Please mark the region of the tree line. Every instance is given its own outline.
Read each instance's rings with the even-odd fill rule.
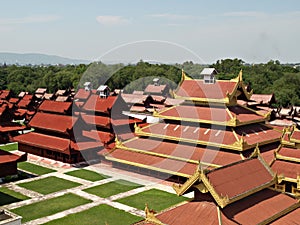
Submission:
[[[194,78],[201,78],[200,73],[204,67],[214,67],[219,72],[218,79],[230,79],[236,77],[240,70],[243,69],[243,74],[244,82],[252,87],[255,93],[267,94],[274,93],[277,100],[278,105],[282,106],[295,105],[300,105],[300,73],[299,68],[294,68],[293,65],[284,65],[277,61],[270,61],[266,63],[256,64],[246,64],[240,59],[223,59],[211,65],[201,65],[190,62],[186,62],[182,64],[169,65],[163,64],[153,64],[141,61],[136,64],[131,64],[127,65],[121,64],[105,64],[101,62],[95,62],[88,65],[82,64],[78,65],[52,66],[28,66],[4,65],[0,67],[0,89],[7,89],[12,90],[15,95],[22,91],[27,91],[32,93],[39,87],[46,87],[50,93],[60,89],[83,87],[83,84],[87,81],[92,83],[93,88],[97,88],[100,84],[107,84],[112,90],[117,89],[122,89],[129,94],[134,90],[144,90],[147,85],[152,82],[153,78],[160,77],[160,84],[166,84],[175,89],[181,78],[181,69],[184,69],[187,74]]]

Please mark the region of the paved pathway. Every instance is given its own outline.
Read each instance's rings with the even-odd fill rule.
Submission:
[[[171,186],[172,182],[163,181],[159,179],[130,172],[117,169],[104,164],[97,164],[85,167],[85,169],[97,172],[112,177],[94,182],[92,182],[65,174],[67,172],[77,169],[61,163],[35,156],[29,154],[29,162],[48,167],[58,171],[40,176],[23,180],[13,183],[6,184],[5,186],[15,191],[30,197],[30,199],[19,202],[6,205],[5,208],[12,209],[48,199],[61,196],[67,193],[73,193],[84,198],[91,200],[92,202],[48,216],[24,223],[26,225],[33,225],[45,223],[55,219],[61,218],[67,215],[80,212],[102,204],[106,204],[116,208],[120,209],[137,216],[144,217],[144,211],[114,201],[135,194],[154,188],[173,193],[175,192]],[[43,195],[20,187],[16,184],[41,179],[50,176],[54,176],[83,184],[77,187],[52,193],[47,195]],[[123,179],[145,186],[138,188],[106,198],[102,198],[95,195],[84,192],[83,189],[107,183],[119,179]]]

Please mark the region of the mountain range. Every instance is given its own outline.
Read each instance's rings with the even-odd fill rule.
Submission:
[[[47,65],[51,65],[64,64],[62,65],[71,64],[87,64],[91,62],[87,60],[75,59],[74,59],[52,55],[43,54],[35,53],[16,53],[0,52],[0,64],[10,64],[27,65],[31,64],[32,65],[40,65],[42,64]]]

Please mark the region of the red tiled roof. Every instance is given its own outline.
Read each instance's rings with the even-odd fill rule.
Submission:
[[[113,140],[114,138],[114,134],[102,131],[93,130],[89,131],[87,131],[83,130],[83,136],[88,137],[97,141],[101,141],[101,142],[106,144],[107,143]]]
[[[161,94],[165,91],[167,86],[165,85],[156,85],[150,84],[145,88],[144,92],[149,93],[154,93]]]
[[[10,94],[10,91],[8,90],[0,90],[0,99],[7,99]]]
[[[199,202],[195,201],[192,201],[157,215],[156,218],[165,224],[172,225],[181,225],[185,224],[194,225],[206,224],[213,225],[219,225],[219,220],[218,213],[216,205],[212,202],[203,201]],[[226,225],[237,224],[232,222],[228,219],[221,213],[222,221],[222,225]]]
[[[38,148],[42,148],[48,150],[56,151],[61,152],[65,152],[69,151],[70,141],[69,139],[66,139],[48,135],[46,135],[34,132],[30,132],[22,135],[20,135],[14,138],[14,141],[23,144],[30,146],[33,146]]]
[[[18,103],[19,99],[20,98],[10,98],[9,101],[10,103],[14,103],[14,104]]]
[[[102,126],[100,127],[105,127],[109,128],[111,123],[111,121],[109,117],[100,116],[92,115],[82,113],[80,114],[82,118],[85,122],[86,123],[91,125]]]
[[[229,205],[222,209],[222,213],[229,219],[236,222],[238,224],[256,225],[263,221],[268,219],[273,216],[296,204],[297,204],[297,200],[291,197],[281,193],[267,189],[263,190],[245,198]]]
[[[70,110],[72,106],[72,102],[60,102],[48,100],[44,100],[41,105],[40,105],[38,109],[39,111],[50,112],[65,114]]]
[[[128,164],[134,164],[135,166],[142,167],[158,171],[161,171],[166,173],[175,174],[179,173],[185,176],[186,177],[188,177],[194,173],[198,165],[196,164],[189,163],[172,159],[164,158],[156,156],[151,155],[141,154],[137,152],[127,151],[116,149],[116,150],[109,154],[109,160],[114,161],[116,161]]]
[[[50,130],[62,133],[69,133],[69,132],[73,127],[76,122],[77,122],[78,118],[76,117],[71,116],[59,115],[54,114],[37,112],[34,117],[33,117],[29,123],[30,126],[36,128],[47,130]]]
[[[75,93],[74,99],[78,99],[87,100],[91,93],[92,93],[91,91],[87,91],[84,89],[79,89],[76,94]]]
[[[300,142],[300,131],[299,130],[295,130],[295,132],[294,130],[290,138],[293,139],[294,139]]]
[[[178,118],[180,120],[185,120],[190,119],[197,120],[216,121],[220,122],[229,121],[231,118],[227,111],[225,107],[212,107],[200,106],[182,105],[178,105],[180,106],[172,107],[164,111],[160,112],[159,115],[163,116],[174,117]]]
[[[297,203],[297,201],[291,197],[271,190],[266,189],[226,206],[224,209],[220,209],[221,223],[225,225],[241,224],[254,225],[258,224],[281,212]],[[164,224],[173,225],[189,224],[193,225],[204,224],[208,224],[212,225],[219,224],[218,209],[214,202],[202,200],[203,201],[192,201],[161,213],[155,216]],[[296,223],[291,223],[292,224],[296,224],[299,222],[295,219],[299,217],[294,211],[286,216],[288,219],[290,214],[293,220],[284,220],[285,216],[278,220],[278,222],[283,219],[284,223],[271,223],[274,224],[290,224],[289,222],[296,221]]]
[[[241,122],[245,122],[255,120],[263,119],[263,116],[259,115],[258,114],[254,112],[249,109],[236,105],[237,106],[229,106],[228,108],[233,116],[236,116],[239,121]]]
[[[270,224],[275,225],[284,225],[282,224],[289,225],[295,225],[299,223],[300,219],[300,208],[297,209],[280,218],[272,223]]]
[[[241,157],[237,154],[231,152],[219,151],[210,149],[203,147],[198,147],[191,145],[185,145],[181,143],[177,144],[178,143],[169,142],[153,139],[146,139],[141,138],[135,139],[123,143],[127,148],[131,148],[141,150],[145,152],[140,154],[145,156],[145,153],[156,153],[165,155],[167,157],[171,156],[183,159],[184,160],[193,160],[197,163],[200,159],[201,162],[214,164],[219,165],[226,165],[241,160]]]
[[[287,147],[282,147],[279,151],[279,153],[280,155],[292,158],[299,159],[300,161],[300,149],[289,148]]]
[[[111,123],[115,126],[127,125],[136,123],[138,121],[137,119],[123,118],[115,118],[117,119],[113,119],[112,118]]]
[[[246,193],[272,181],[273,177],[272,175],[259,158],[253,158],[230,165],[216,169],[207,173],[206,175],[212,185],[219,196],[228,196],[229,198],[233,198],[242,194]]]
[[[297,179],[297,175],[299,175],[300,173],[300,163],[284,161],[280,160],[276,160],[271,166],[272,170],[279,175],[283,175],[288,178],[290,178]]]
[[[88,150],[92,149],[103,148],[103,144],[101,142],[97,141],[83,141],[75,142],[71,141],[70,147],[74,150],[77,151],[81,151]]]
[[[191,98],[196,98],[217,99],[222,99],[226,97],[226,93],[232,93],[237,83],[236,81],[216,81],[216,83],[210,84],[205,84],[203,80],[184,80],[179,88],[175,93],[179,96]]]
[[[230,145],[234,144],[237,140],[235,136],[231,130],[225,128],[221,129],[206,128],[198,126],[191,126],[172,124],[159,123],[148,126],[142,129],[143,132],[149,133],[150,136],[157,135],[162,138],[175,137],[175,138],[186,139],[197,141],[197,140],[218,145]]]
[[[20,156],[14,154],[3,150],[0,150],[0,164],[5,163],[11,162],[15,162],[19,160],[20,158]]]
[[[0,123],[0,133],[10,132],[15,131],[20,131],[26,129],[26,126],[11,122],[7,122],[5,123]]]
[[[112,108],[114,104],[117,99],[117,96],[109,96],[106,98],[101,98],[97,95],[91,95],[86,102],[83,107],[84,110],[97,112],[108,113]]]
[[[235,131],[240,139],[243,135],[244,140],[250,145],[256,145],[254,144],[259,143],[268,142],[274,140],[280,140],[282,133],[278,131],[263,125],[264,124],[251,124],[253,125],[249,125],[235,128]]]
[[[272,97],[275,95],[271,94],[252,94],[252,97],[251,95],[250,100],[252,100],[260,104],[269,104],[272,99]]]

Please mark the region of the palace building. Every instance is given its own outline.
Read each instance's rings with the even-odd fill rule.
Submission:
[[[117,139],[115,149],[101,153],[107,161],[111,162],[113,166],[124,168],[154,175],[170,176],[183,182],[192,176],[200,160],[200,165],[209,169],[217,168],[248,158],[257,146],[267,164],[272,161],[274,152],[281,140],[282,132],[267,124],[270,113],[261,113],[242,105],[238,105],[238,100],[250,101],[252,92],[248,92],[242,78],[242,72],[233,80],[216,80],[213,75],[205,76],[203,80],[194,80],[182,72],[182,79],[177,89],[173,94],[176,99],[185,100],[180,104],[167,108],[158,112],[154,112],[153,116],[159,118],[160,122],[143,127],[136,126],[135,133],[138,137],[123,142]]]

